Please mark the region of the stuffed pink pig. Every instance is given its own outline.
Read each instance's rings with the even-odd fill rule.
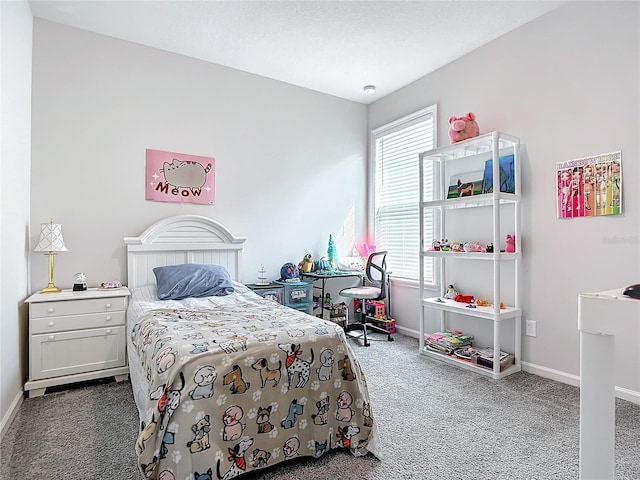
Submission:
[[[515,251],[515,235],[506,234],[506,246],[505,251],[508,253],[514,253]]]
[[[449,118],[449,122],[450,126],[449,131],[449,137],[452,144],[464,140],[475,137],[479,135],[479,127],[475,120],[475,115],[471,112],[462,117],[457,117],[453,116]]]

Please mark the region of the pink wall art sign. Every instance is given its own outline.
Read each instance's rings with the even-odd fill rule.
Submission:
[[[148,149],[146,153],[145,192],[145,199],[153,201],[204,204],[214,204],[215,196],[215,158]]]

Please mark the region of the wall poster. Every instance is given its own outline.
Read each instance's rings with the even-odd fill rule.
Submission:
[[[622,214],[622,190],[621,151],[556,163],[557,191],[557,212],[558,218],[584,217]]]
[[[215,200],[215,158],[147,149],[146,154],[145,187],[145,199],[153,201],[206,204],[213,204]]]

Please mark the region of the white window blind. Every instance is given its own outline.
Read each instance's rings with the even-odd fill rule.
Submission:
[[[378,250],[388,250],[387,261],[388,269],[393,273],[393,277],[417,281],[419,277],[419,259],[418,255],[420,246],[419,229],[419,153],[435,148],[436,130],[436,106],[435,105],[372,131],[374,178],[374,209],[375,239]],[[433,217],[430,211],[425,215],[425,244],[430,244],[433,237]],[[434,284],[433,260],[427,257],[425,261],[425,283]],[[424,181],[426,199],[432,199],[433,175],[427,172]]]

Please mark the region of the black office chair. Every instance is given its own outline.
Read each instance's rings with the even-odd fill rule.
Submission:
[[[391,334],[381,327],[367,323],[366,314],[366,301],[381,300],[386,299],[387,291],[386,256],[388,251],[379,251],[371,254],[368,258],[365,272],[368,285],[346,288],[340,291],[338,295],[360,301],[361,303],[361,318],[360,323],[354,323],[347,326],[347,332],[354,330],[362,330],[362,336],[365,346],[371,346],[367,337],[367,328],[379,332],[384,333],[388,335],[388,341],[393,341]]]

